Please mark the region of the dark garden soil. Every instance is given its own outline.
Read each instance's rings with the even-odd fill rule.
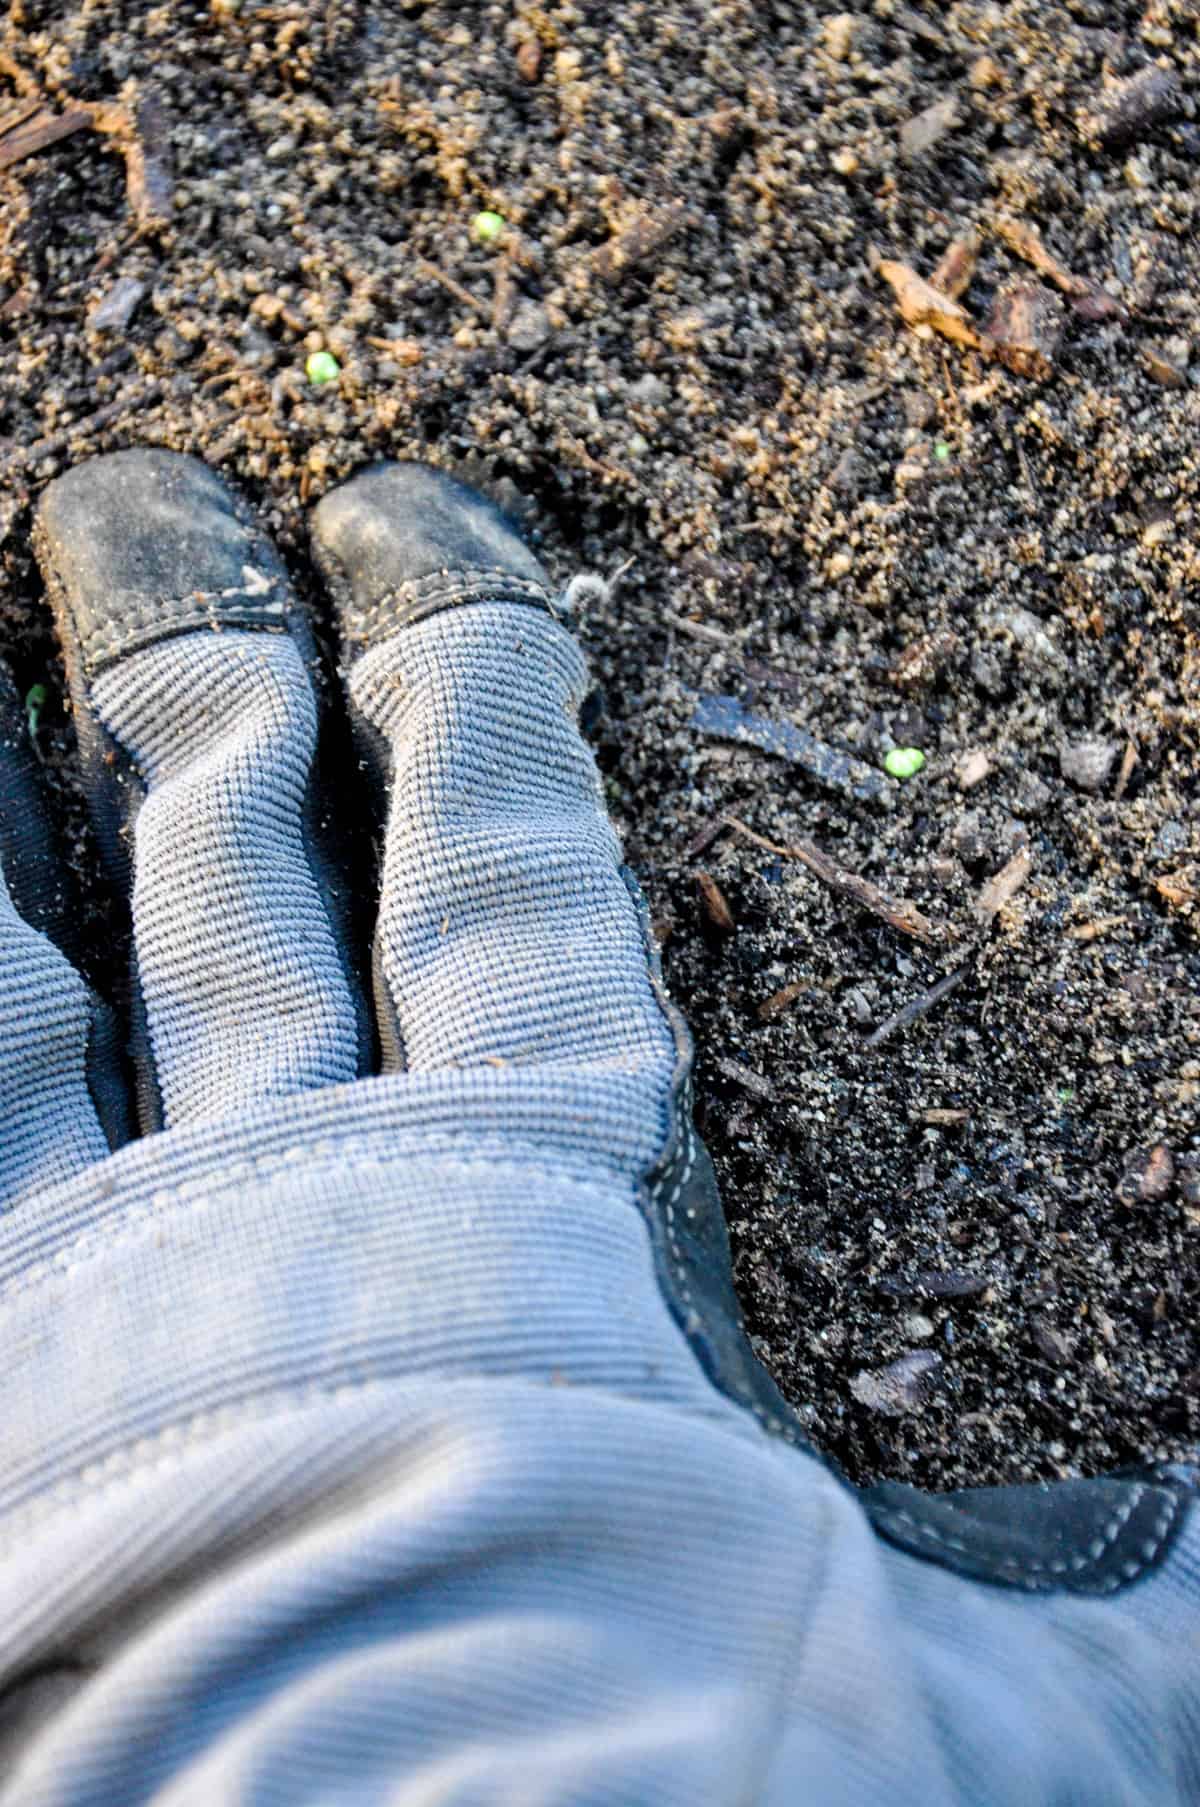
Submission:
[[[724,1183],[741,1295],[760,1352],[821,1443],[856,1474],[949,1484],[1074,1473],[1188,1449],[1200,1430],[1200,784],[1200,140],[1194,0],[862,5],[845,13],[761,0],[129,4],[11,0],[0,33],[0,638],[24,688],[45,685],[36,738],[76,868],[94,889],[96,859],[76,793],[60,669],[27,545],[31,502],[77,456],[145,439],[201,454],[254,496],[315,607],[304,507],[367,457],[420,456],[453,466],[522,511],[553,573],[622,573],[583,625],[602,697],[593,730],[611,804],[650,899],[671,983],[696,1029],[701,1118]],[[88,919],[93,974],[112,977],[111,912],[102,892]],[[337,381],[313,386],[305,359],[323,349],[341,363]],[[883,761],[896,748],[923,752],[923,769],[893,778]],[[507,222],[493,244],[472,236],[484,208]]]

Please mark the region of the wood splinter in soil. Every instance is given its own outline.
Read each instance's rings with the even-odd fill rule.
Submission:
[[[951,932],[947,926],[931,921],[908,900],[893,898],[869,881],[841,867],[825,853],[810,842],[776,843],[758,834],[737,817],[727,816],[726,823],[733,831],[764,849],[784,858],[793,859],[804,865],[833,890],[854,900],[900,932],[927,943],[936,944],[949,938]]]

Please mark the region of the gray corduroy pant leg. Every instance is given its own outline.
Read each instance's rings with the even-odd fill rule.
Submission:
[[[810,1456],[772,1440],[711,1386],[661,1299],[636,1194],[666,1137],[676,1045],[647,976],[641,930],[575,717],[583,664],[561,625],[515,604],[480,602],[432,616],[361,657],[350,678],[354,704],[391,749],[395,781],[383,863],[378,962],[397,1026],[404,1070],[355,1082],[352,1006],[304,839],[302,802],[314,737],[306,677],[282,637],[184,634],[132,655],[94,688],[98,713],[147,789],[134,829],[135,951],[167,1127],[106,1157],[78,1083],[54,1099],[19,1046],[0,1040],[0,1089],[30,1121],[52,1108],[74,1125],[65,1170],[16,1162],[0,1231],[0,1668],[0,1803],[7,1807],[334,1803],[391,1807],[854,1803],[1161,1807],[1200,1798],[1200,1534],[1193,1519],[1162,1569],[1113,1599],[1021,1595],[961,1579],[878,1541],[854,1497]],[[69,990],[42,977],[43,950],[14,929],[0,973],[0,1023],[18,1011],[49,1065],[84,1033]]]

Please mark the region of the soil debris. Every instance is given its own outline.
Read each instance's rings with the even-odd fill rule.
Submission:
[[[605,705],[589,726],[608,797],[697,1048],[696,1097],[723,1192],[746,1326],[786,1396],[811,1410],[811,1435],[853,1474],[947,1489],[1187,1457],[1200,1439],[1194,1309],[1138,1310],[1171,1278],[1184,1302],[1200,1297],[1200,1199],[1182,1195],[1200,1152],[1195,764],[1200,667],[1192,618],[1200,487],[1193,399],[1200,296],[1200,45],[1178,0],[1111,19],[1097,0],[1056,8],[813,7],[692,6],[471,8],[449,0],[147,6],[25,0],[0,25],[0,117],[109,105],[147,138],[137,102],[158,92],[170,132],[172,207],[162,227],[137,218],[120,140],[82,129],[0,175],[0,629],[19,686],[47,686],[37,734],[56,823],[89,901],[80,936],[95,989],[109,991],[127,967],[123,907],[106,885],[82,800],[55,641],[27,541],[38,489],[74,458],[148,439],[215,464],[252,499],[332,642],[326,599],[309,559],[305,508],[361,465],[384,456],[431,461],[473,480],[520,514],[554,580],[637,558],[637,584],[590,604],[578,625]],[[878,1053],[865,1040],[940,977],[920,944],[773,854],[737,861],[736,936],[718,940],[696,897],[695,867],[734,871],[687,844],[733,813],[779,844],[807,839],[853,872],[904,876],[926,915],[970,926],[973,895],[1028,834],[1038,871],[976,954],[979,974]],[[954,1418],[940,1402],[902,1424],[851,1405],[847,1377],[907,1349],[897,1307],[861,1277],[964,1266],[991,1274],[1003,1311],[954,1311]],[[979,230],[979,263],[957,304],[974,339],[1001,284],[1033,278],[1063,302],[1064,335],[1048,385],[1015,376],[993,352],[904,325],[874,248],[924,273]],[[723,688],[861,763],[875,795],[689,727],[695,693]],[[1113,106],[1105,72],[1134,76],[1140,56],[1178,81],[1180,110],[1123,151],[1075,130],[1075,109]],[[1129,1148],[1164,1140],[1179,1168],[1169,1201],[1124,1211],[1113,1196]],[[1060,776],[1058,748],[1092,732],[1127,746],[1127,782],[1081,792]],[[599,248],[684,199],[689,222],[613,283],[591,266]],[[1022,222],[1071,277],[1110,289],[1129,322],[1025,258],[992,228],[997,213]],[[900,157],[901,124],[954,92],[959,123],[915,164]],[[1031,1359],[1030,1314],[1086,1325],[1067,1369]],[[87,310],[124,274],[152,290],[121,330],[88,331]],[[897,685],[903,650],[947,632],[960,648]],[[898,784],[878,764],[891,743],[923,747],[927,773]],[[768,1104],[716,1068],[730,1054],[779,1086]],[[365,874],[376,830],[350,766],[346,815],[362,818]],[[336,358],[343,376],[316,389],[303,376],[314,349]],[[1026,1297],[1024,1275],[1055,1270],[1054,1310]],[[1142,353],[1148,342],[1188,376],[1168,387]],[[957,1127],[924,1120],[924,1100],[969,1112]],[[471,235],[481,209],[507,222],[491,246]],[[1120,915],[1128,922],[1086,943],[1068,929]],[[991,768],[965,791],[958,776],[974,754]]]
[[[1020,282],[1009,285],[997,296],[984,330],[986,340],[1000,361],[1019,375],[1045,382],[1051,376],[1063,329],[1063,308],[1057,297],[1040,285]]]
[[[959,123],[960,113],[959,103],[954,96],[945,96],[905,122],[900,131],[901,154],[907,162],[915,162],[926,156]]]
[[[941,292],[909,266],[898,261],[885,259],[879,263],[879,272],[892,287],[901,318],[919,334],[929,336],[933,331],[965,347],[983,350],[985,346],[968,313],[956,300]]]
[[[70,105],[62,113],[55,113],[50,106],[37,103],[24,103],[0,118],[0,170],[5,169],[92,125],[90,109]]]
[[[1062,744],[1059,755],[1060,769],[1064,778],[1076,788],[1086,793],[1097,794],[1106,786],[1120,750],[1120,742],[1093,736]]]
[[[723,935],[732,935],[736,929],[736,922],[723,891],[711,874],[706,871],[699,871],[696,875],[696,881],[705,918],[711,927]]]
[[[1033,868],[1033,856],[1028,847],[1020,847],[999,871],[988,880],[976,896],[972,906],[973,916],[982,925],[988,925],[1026,882]]]
[[[762,837],[736,817],[727,817],[727,823],[735,832],[759,846],[782,857],[799,861],[834,891],[848,897],[880,918],[901,933],[928,943],[938,943],[951,937],[948,928],[930,921],[909,900],[893,898],[869,881],[843,868],[812,843],[802,842],[780,844]]]
[[[800,726],[751,713],[733,695],[701,694],[697,699],[691,722],[693,730],[705,736],[759,748],[803,769],[821,787],[855,799],[889,806],[893,788],[886,779],[856,758],[837,751]]]
[[[850,1380],[850,1393],[856,1401],[870,1410],[888,1416],[903,1416],[921,1411],[929,1402],[935,1378],[942,1365],[940,1358],[930,1350],[911,1350],[881,1369],[860,1371]]]
[[[970,964],[965,964],[946,975],[926,991],[910,1001],[881,1024],[863,1044],[867,1050],[877,1049],[894,1036],[912,1026],[961,985],[971,971]]]

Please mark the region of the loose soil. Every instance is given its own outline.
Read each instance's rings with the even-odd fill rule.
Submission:
[[[696,1029],[701,1119],[723,1181],[741,1296],[757,1348],[820,1442],[855,1475],[947,1485],[1084,1472],[1188,1450],[1197,1438],[1200,1209],[1200,839],[1197,507],[1200,502],[1200,132],[1194,95],[1200,40],[1191,0],[864,5],[838,15],[768,0],[605,0],[595,3],[78,4],[13,0],[0,33],[0,115],[109,102],[87,125],[12,161],[0,177],[0,635],[22,686],[48,686],[36,736],[73,864],[92,892],[89,970],[112,978],[111,912],[77,794],[60,668],[28,548],[30,509],[42,484],[80,455],[145,440],[198,453],[252,493],[315,609],[304,507],[366,458],[424,457],[461,471],[520,511],[553,573],[622,573],[582,626],[600,693],[592,729],[613,810],[652,905],[671,984]],[[948,246],[978,233],[978,258],[960,302],[972,322],[1021,317],[1042,339],[1018,366],[901,320],[881,259],[931,277]],[[844,783],[692,727],[696,693],[719,692],[879,771],[889,748],[921,748],[925,767],[864,802]],[[950,931],[922,942],[800,864],[727,829],[693,849],[729,813],[783,846],[801,838]],[[940,1359],[900,1417],[868,1376],[914,1350]],[[1002,218],[1033,228],[1068,272],[1103,288],[1064,294],[997,229]],[[984,924],[972,908],[987,881],[1025,848],[1029,876]],[[910,1026],[872,1042],[886,1019],[962,966],[965,976]],[[123,278],[145,285],[140,299],[124,326],[90,316]],[[319,348],[341,361],[337,382],[313,388],[304,361]],[[508,222],[494,245],[471,236],[481,208]],[[1165,84],[1116,89],[1153,65],[1177,78]],[[985,753],[987,775],[964,789],[963,760]]]

